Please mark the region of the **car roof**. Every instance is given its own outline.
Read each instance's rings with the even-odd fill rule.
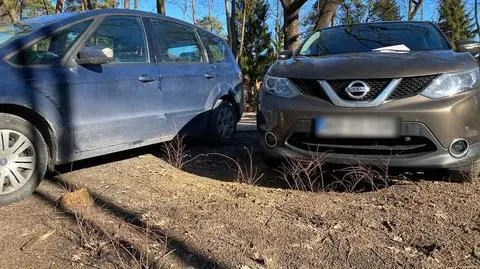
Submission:
[[[430,21],[380,21],[376,22],[359,23],[351,24],[346,24],[327,27],[321,29],[319,30],[324,30],[336,28],[358,26],[366,26],[385,25],[391,24],[395,25],[408,24],[413,25],[424,24],[428,24],[432,25],[434,24]]]
[[[94,17],[104,15],[133,15],[147,17],[154,17],[190,26],[194,26],[193,25],[184,21],[171,17],[155,13],[135,10],[118,8],[109,8],[107,9],[100,9],[77,12],[67,12],[58,14],[42,16],[31,19],[28,19],[20,21],[20,24],[32,25],[36,25],[41,26],[48,25],[56,23],[67,23],[81,19],[90,17]]]

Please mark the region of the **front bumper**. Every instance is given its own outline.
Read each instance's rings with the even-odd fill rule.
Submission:
[[[320,153],[326,154],[326,161],[331,163],[346,164],[361,163],[367,165],[374,165],[387,164],[393,167],[432,168],[467,169],[480,155],[480,126],[478,96],[478,90],[448,98],[433,100],[421,96],[417,96],[388,102],[377,107],[369,108],[349,108],[337,107],[326,101],[306,96],[299,96],[292,99],[281,98],[262,92],[260,96],[260,102],[257,122],[259,133],[259,139],[265,153],[273,157],[280,158],[287,157],[308,159]],[[389,141],[384,141],[388,146],[378,147],[377,140],[371,138],[372,148],[368,146],[369,141],[358,139],[317,139],[313,134],[314,119],[319,116],[332,114],[361,115],[379,115],[397,117],[401,117],[401,131],[400,138]],[[452,141],[457,138],[465,138],[470,144],[470,148],[467,154],[461,158],[456,158],[450,155],[448,148]],[[272,132],[278,138],[277,147],[270,148],[265,145],[265,132]]]

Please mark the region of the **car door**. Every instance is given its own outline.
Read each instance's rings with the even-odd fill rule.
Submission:
[[[162,95],[160,89],[160,82],[156,74],[157,70],[155,64],[150,63],[148,44],[142,20],[138,17],[125,15],[111,15],[103,18],[96,27],[82,42],[78,49],[90,46],[99,46],[113,49],[114,58],[111,63],[99,65],[82,66],[76,65],[68,69],[69,77],[68,85],[71,93],[71,109],[76,147],[76,151],[82,152],[94,150],[98,151],[108,147],[114,147],[121,149],[158,141],[165,135],[163,131],[164,118],[162,108]]]
[[[212,34],[202,30],[198,30],[198,33],[204,46],[207,50],[210,62],[214,65],[216,74],[216,85],[215,97],[217,98],[221,95],[227,94],[230,91],[236,93],[235,87],[241,83],[240,76],[240,71],[226,41]],[[240,100],[237,101],[241,104]]]
[[[155,45],[155,55],[157,70],[156,76],[160,77],[160,86],[162,93],[163,108],[166,118],[165,131],[169,134],[176,134],[192,119],[196,116],[210,109],[206,106],[207,100],[216,86],[217,82],[214,66],[207,61],[206,53],[203,49],[192,26],[187,25],[167,20],[163,20],[154,18],[149,18],[153,41]]]

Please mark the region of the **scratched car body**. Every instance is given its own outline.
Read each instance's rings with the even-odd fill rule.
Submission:
[[[480,96],[480,81],[479,68],[475,60],[480,50],[479,43],[471,40],[457,43],[455,49],[436,26],[429,22],[383,22],[326,28],[313,33],[292,56],[289,52],[282,53],[283,57],[271,66],[265,78],[260,96],[257,121],[266,162],[275,165],[275,160],[285,157],[308,159],[319,154],[325,155],[327,162],[343,164],[387,165],[394,167],[422,169],[446,169],[449,175],[457,178],[463,174],[477,176],[480,171],[480,109],[478,100]]]
[[[52,168],[56,165],[128,149],[171,140],[178,134],[187,135],[204,135],[214,142],[222,144],[231,141],[242,112],[243,94],[239,69],[226,42],[205,30],[175,19],[150,13],[115,9],[47,16],[23,21],[17,24],[0,26],[0,152],[0,204],[6,204],[20,200],[34,191],[47,168]]]

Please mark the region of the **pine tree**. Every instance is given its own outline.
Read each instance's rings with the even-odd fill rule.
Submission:
[[[369,15],[369,18],[367,18],[367,21],[396,21],[401,20],[400,9],[395,0],[378,0],[373,3],[372,8]]]
[[[452,42],[459,40],[473,37],[473,23],[471,17],[467,12],[465,8],[465,3],[461,0],[441,0],[439,7],[439,18],[438,25],[440,28],[450,40]]]
[[[257,91],[256,83],[262,80],[269,66],[274,61],[274,56],[271,35],[266,21],[268,17],[269,5],[266,0],[239,0],[237,4],[238,11],[236,21],[237,25],[241,26],[243,21],[243,14],[244,8],[248,8],[245,17],[244,38],[241,55],[239,62],[242,72],[244,76],[245,84],[248,93],[252,95],[256,95]],[[241,32],[241,27],[236,28]],[[247,96],[247,98],[251,98],[254,96]],[[242,36],[239,31],[238,36]]]
[[[226,36],[224,32],[223,27],[220,21],[216,18],[215,17],[206,15],[201,19],[197,22],[198,26],[199,26],[223,38],[227,37]]]

